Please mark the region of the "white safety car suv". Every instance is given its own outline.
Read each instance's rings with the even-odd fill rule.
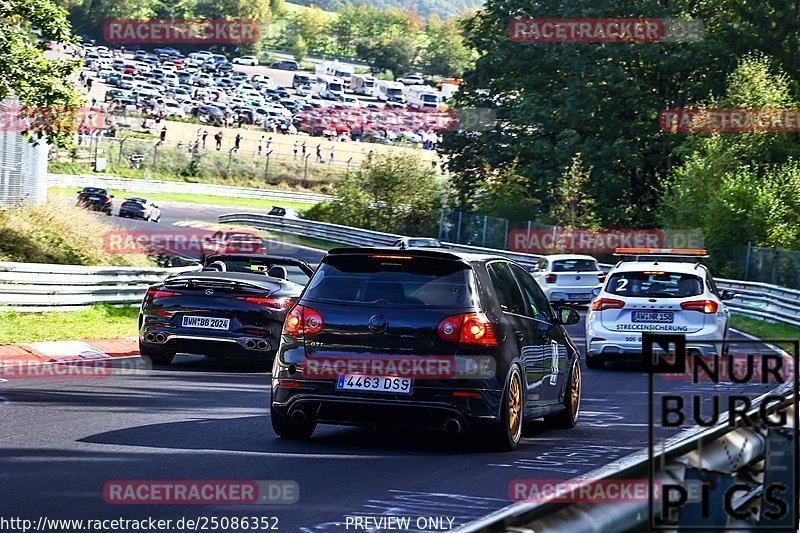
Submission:
[[[686,334],[687,350],[698,352],[703,356],[726,353],[720,342],[728,337],[730,312],[723,302],[736,297],[732,291],[718,291],[709,269],[698,260],[705,255],[705,250],[618,249],[618,255],[635,255],[634,259],[620,261],[608,274],[605,282],[590,306],[586,321],[586,363],[589,368],[602,368],[606,361],[642,356],[642,332]],[[694,261],[687,261],[687,257],[694,257]],[[675,258],[684,258],[676,263]]]
[[[543,256],[530,271],[545,294],[552,303],[567,303],[584,304],[590,302],[593,298],[593,290],[602,284],[605,279],[605,274],[601,271],[595,258],[588,255],[574,255],[560,254]]]

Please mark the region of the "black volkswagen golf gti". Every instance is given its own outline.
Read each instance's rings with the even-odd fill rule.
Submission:
[[[271,423],[277,435],[288,438],[308,438],[318,424],[407,426],[439,429],[455,434],[470,430],[494,450],[514,450],[521,439],[523,421],[540,417],[553,426],[571,428],[578,420],[581,392],[581,374],[578,352],[562,326],[579,322],[577,311],[566,307],[554,311],[533,278],[520,265],[501,257],[417,249],[343,248],[329,251],[298,301],[286,317],[272,375]]]

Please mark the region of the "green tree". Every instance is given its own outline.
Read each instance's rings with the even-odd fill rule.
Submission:
[[[773,51],[774,57],[798,55],[793,36],[770,31],[796,8],[781,8],[786,2],[764,0],[780,18],[768,20],[752,2],[726,2],[687,0],[666,3],[629,1],[623,8],[614,0],[573,3],[569,5],[568,17],[607,17],[609,12],[625,16],[703,19],[706,30],[702,40],[688,42],[624,43],[522,43],[509,39],[509,20],[514,18],[567,16],[565,4],[559,0],[488,0],[484,8],[467,25],[468,43],[479,55],[474,67],[463,74],[465,81],[453,104],[495,109],[498,118],[496,128],[481,132],[452,131],[445,135],[442,145],[460,197],[469,205],[486,168],[496,168],[517,159],[519,172],[528,178],[533,195],[543,201],[572,154],[580,152],[586,165],[593,169],[589,190],[596,201],[599,223],[611,227],[652,227],[657,221],[664,179],[678,159],[677,149],[684,138],[679,135],[666,135],[659,130],[658,114],[665,107],[689,107],[724,92],[726,76],[736,67],[736,61],[754,42]]]
[[[308,51],[308,47],[305,40],[302,35],[298,34],[295,38],[291,46],[291,52],[294,58],[298,63],[302,61],[307,55]]]
[[[573,157],[571,164],[565,171],[561,178],[556,182],[551,191],[552,203],[550,209],[550,216],[556,225],[562,226],[571,229],[597,229],[596,201],[588,194],[588,184],[590,183],[591,169],[584,169],[580,152]]]
[[[367,39],[360,41],[356,48],[357,54],[369,64],[373,72],[390,71],[396,78],[410,71],[417,57],[417,47],[411,38],[401,36],[393,39],[375,43]]]
[[[532,197],[527,187],[527,179],[516,172],[516,161],[500,169],[492,169],[485,172],[485,178],[478,186],[474,208],[475,213],[488,214],[514,220],[535,220],[540,214],[541,205],[539,201]]]
[[[800,229],[796,216],[790,212],[794,203],[790,196],[797,186],[797,165],[800,149],[796,134],[786,133],[698,133],[687,136],[679,152],[682,156],[682,163],[673,169],[663,198],[661,221],[664,226],[678,229],[695,228],[702,232],[717,264],[733,260],[738,248],[749,241],[762,246],[794,246],[798,244],[797,233]],[[793,108],[797,106],[790,79],[763,54],[755,53],[744,56],[728,78],[725,96],[708,102],[707,106],[714,108]]]
[[[425,27],[425,33],[427,44],[422,52],[422,61],[428,72],[447,77],[460,77],[465,69],[469,67],[472,61],[472,52],[467,46],[463,35],[462,20],[451,20],[441,23],[437,17],[429,17]]]
[[[289,17],[287,23],[283,29],[279,41],[286,46],[292,46],[297,36],[301,36],[304,40],[308,50],[319,51],[324,50],[327,45],[328,39],[326,29],[326,20],[324,14],[321,9],[312,6],[297,13]]]
[[[43,39],[61,43],[72,43],[73,39],[66,11],[50,0],[10,0],[0,4],[0,19],[3,23],[0,27],[0,100],[16,98],[25,106],[51,108],[77,108],[80,104],[78,93],[69,79],[77,71],[79,61],[45,58],[44,48],[36,39],[30,28],[34,24],[40,31]],[[43,132],[28,132],[37,137],[42,134],[51,141],[63,145],[68,145],[72,137],[70,131],[57,129]]]
[[[306,213],[308,218],[380,231],[413,235],[428,235],[434,230],[444,191],[434,171],[415,156],[399,155],[372,155],[354,172],[350,173],[335,186],[337,200],[319,204]]]

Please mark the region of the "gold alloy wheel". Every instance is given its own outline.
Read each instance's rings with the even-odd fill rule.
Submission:
[[[580,404],[580,392],[581,384],[580,365],[575,363],[573,370],[571,382],[571,395],[572,413],[573,417],[577,417]]]
[[[521,429],[521,391],[519,375],[518,373],[513,373],[509,388],[508,408],[509,410],[508,414],[509,428],[513,439],[517,440],[519,434]]]

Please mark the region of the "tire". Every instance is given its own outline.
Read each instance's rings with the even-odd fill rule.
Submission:
[[[545,423],[554,428],[568,429],[575,427],[578,421],[580,413],[580,403],[582,391],[582,379],[579,360],[577,358],[573,363],[572,367],[568,376],[567,387],[564,397],[564,409],[555,414],[544,416]]]
[[[153,365],[169,365],[173,360],[176,354],[163,351],[143,345],[140,340],[139,345],[139,350],[141,358],[145,363]]]
[[[270,417],[273,430],[278,437],[297,440],[310,438],[316,428],[316,420],[311,417],[307,417],[306,421],[302,424],[296,424],[290,418],[288,412],[285,413],[277,410],[271,405],[270,408]]]
[[[508,379],[504,389],[499,422],[481,431],[479,437],[480,441],[489,451],[498,452],[507,452],[514,451],[520,442],[524,423],[524,387],[519,366],[514,365]],[[512,408],[512,404],[516,404],[516,409]]]
[[[588,353],[585,360],[587,368],[592,369],[603,369],[605,365],[605,359],[602,355],[596,356],[589,356]]]

